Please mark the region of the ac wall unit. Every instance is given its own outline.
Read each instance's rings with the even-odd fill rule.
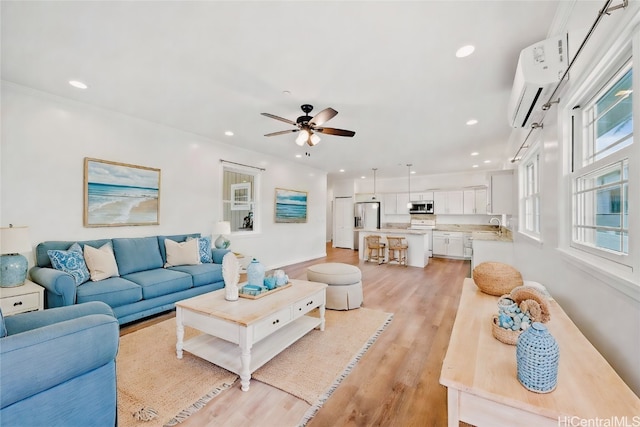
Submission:
[[[508,108],[508,117],[510,125],[515,128],[527,127],[533,123],[539,122],[543,115],[542,104],[546,102],[568,67],[567,34],[559,36],[536,43],[522,50],[519,57]]]

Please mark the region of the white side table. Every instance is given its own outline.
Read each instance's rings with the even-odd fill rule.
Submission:
[[[6,316],[31,311],[44,310],[44,288],[28,280],[26,280],[24,285],[15,287],[4,288],[0,288],[0,305],[3,315]]]

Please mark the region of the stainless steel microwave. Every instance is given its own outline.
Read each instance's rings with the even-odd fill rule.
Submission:
[[[415,214],[434,214],[434,205],[432,200],[425,200],[423,201],[415,201],[411,202],[411,206],[408,213]]]

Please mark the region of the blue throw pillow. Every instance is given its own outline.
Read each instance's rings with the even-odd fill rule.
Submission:
[[[7,331],[4,319],[1,308],[0,309],[0,338],[6,337],[7,335]]]
[[[76,284],[79,285],[86,282],[91,278],[85,262],[82,249],[78,243],[74,243],[67,251],[59,250],[48,250],[47,253],[51,261],[52,266],[56,269],[60,270],[72,275]]]
[[[199,246],[200,260],[201,263],[211,263],[213,262],[211,250],[211,236],[202,237],[198,238],[199,242]],[[187,241],[194,239],[193,237],[187,237]]]

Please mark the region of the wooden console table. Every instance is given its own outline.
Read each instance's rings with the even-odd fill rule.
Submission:
[[[491,335],[491,316],[497,313],[497,297],[482,293],[475,285],[472,279],[466,278],[464,282],[458,311],[441,373],[440,383],[448,388],[448,427],[458,427],[459,420],[477,426],[528,426],[637,425],[640,421],[640,400],[622,380],[608,363],[581,333],[556,302],[550,300],[551,320],[545,325],[558,343],[560,351],[558,381],[556,389],[550,393],[540,394],[526,390],[518,381],[516,367],[516,347],[499,342]],[[597,419],[611,424],[594,424]]]

